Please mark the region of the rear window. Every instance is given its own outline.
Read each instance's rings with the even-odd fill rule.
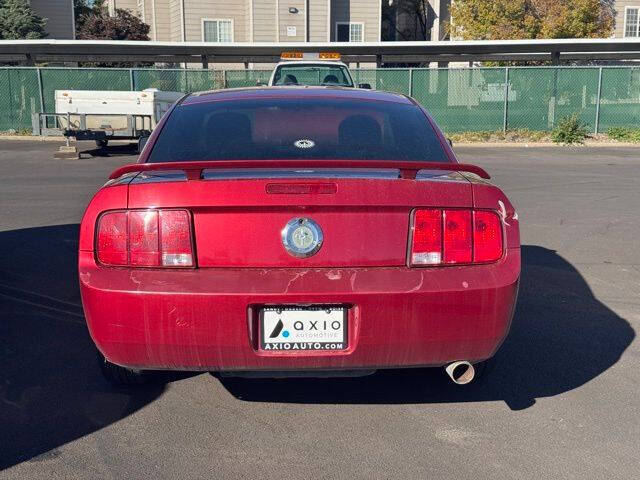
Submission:
[[[419,106],[389,102],[327,98],[310,98],[275,99],[271,98],[218,101],[178,106],[170,115],[151,152],[148,162],[205,161],[209,160],[330,159],[365,159],[448,162],[447,158],[434,130]]]
[[[334,66],[288,65],[276,67],[273,80],[273,85],[296,85],[319,86],[340,86],[353,87],[353,83],[346,67],[338,65]]]

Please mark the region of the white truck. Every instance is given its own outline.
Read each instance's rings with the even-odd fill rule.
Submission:
[[[341,61],[341,54],[330,52],[313,53],[291,52],[282,52],[281,61],[277,64],[272,73],[268,85],[272,86],[290,86],[294,85],[355,87],[353,79],[347,65]],[[369,84],[358,84],[358,88],[372,88]]]
[[[78,90],[55,90],[55,114],[46,113],[38,114],[37,125],[34,115],[34,134],[53,135],[63,135],[81,140],[95,140],[98,147],[105,147],[110,139],[130,139],[135,140],[149,135],[165,113],[185,93],[169,91],[160,91],[154,88],[141,91],[100,91]],[[50,123],[45,117],[55,117],[55,128],[47,128]]]

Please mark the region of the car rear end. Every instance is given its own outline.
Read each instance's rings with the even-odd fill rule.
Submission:
[[[150,141],[141,158],[145,163],[121,169],[90,203],[81,226],[79,265],[81,290],[88,326],[96,345],[108,361],[128,368],[232,371],[337,371],[418,366],[441,366],[457,360],[479,362],[492,356],[507,334],[514,310],[520,269],[518,222],[512,206],[502,192],[484,179],[482,170],[451,163],[445,142],[419,110],[432,135],[413,141],[408,150],[429,149],[430,163],[420,157],[398,160],[362,159],[388,147],[377,143],[375,129],[366,132],[365,114],[379,122],[382,138],[386,127],[412,129],[411,124],[393,125],[395,111],[384,117],[389,106],[376,102],[362,112],[359,100],[322,98],[304,108],[299,97],[292,105],[283,104],[290,122],[291,138],[285,138],[273,105],[265,106],[264,99],[233,100],[227,104],[195,100],[181,107],[193,114],[192,119],[169,116],[165,132]],[[354,116],[374,148],[367,152],[348,143],[356,139],[327,126],[333,105],[342,105],[341,126]],[[213,135],[220,159],[194,145],[202,135],[188,132],[200,128],[210,133],[209,119],[223,112],[214,122],[223,133]],[[222,138],[243,129],[244,121],[236,115],[248,115],[250,126],[247,137],[224,150]],[[310,107],[325,123],[313,129],[305,121]],[[258,158],[227,160],[231,150],[240,158],[245,153]],[[348,158],[333,161],[336,147]],[[297,140],[308,140],[315,145],[294,146]],[[285,158],[274,160],[274,151]]]

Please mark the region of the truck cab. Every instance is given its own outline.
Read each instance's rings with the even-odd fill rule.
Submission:
[[[351,88],[355,87],[353,79],[346,64],[340,60],[340,55],[336,53],[316,53],[284,52],[281,57],[281,61],[275,66],[269,81],[269,86],[293,86],[297,85],[310,86],[335,86]],[[369,84],[360,84],[359,88],[370,88]]]

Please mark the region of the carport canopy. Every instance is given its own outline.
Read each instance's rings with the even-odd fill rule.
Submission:
[[[640,60],[640,38],[608,39],[495,40],[461,41],[369,42],[365,43],[337,42],[307,43],[228,43],[80,40],[0,40],[0,62],[18,62],[29,66],[39,62],[115,62],[200,63],[206,68],[211,63],[275,63],[283,51],[316,52],[339,52],[345,62],[374,62],[378,64],[395,62],[537,61],[546,60],[558,65],[564,61],[583,60]]]

